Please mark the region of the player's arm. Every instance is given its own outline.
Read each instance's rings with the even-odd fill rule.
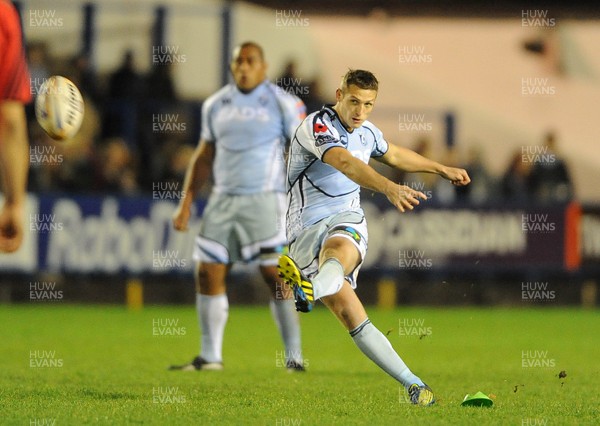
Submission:
[[[418,198],[425,200],[427,199],[426,195],[419,191],[416,191],[406,186],[396,184],[379,173],[367,164],[356,158],[346,149],[339,147],[332,147],[323,154],[322,161],[337,169],[347,177],[362,187],[379,192],[384,194],[392,204],[402,212],[407,209],[411,210],[420,203]]]
[[[446,166],[422,156],[414,151],[397,145],[389,144],[387,152],[382,157],[375,157],[375,159],[391,167],[408,172],[418,172],[435,173],[449,180],[455,185],[460,186],[466,185],[471,181],[465,169],[463,169]]]
[[[0,175],[4,198],[4,204],[0,213],[0,251],[7,252],[12,252],[18,249],[23,238],[22,217],[26,194],[26,188],[28,168],[28,143],[24,105],[18,101],[0,102]]]
[[[191,212],[191,207],[195,197],[204,184],[208,179],[211,173],[215,152],[215,144],[206,142],[205,140],[201,140],[193,154],[187,168],[184,180],[182,197],[176,210],[173,216],[173,224],[176,230],[181,231],[187,230],[187,226]]]

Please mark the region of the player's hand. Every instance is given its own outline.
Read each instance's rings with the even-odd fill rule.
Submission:
[[[388,188],[386,195],[388,199],[396,208],[402,212],[409,210],[413,210],[415,205],[419,205],[420,203],[419,199],[427,200],[427,196],[422,192],[413,189],[407,186],[394,184],[392,183]]]
[[[471,180],[466,170],[460,168],[448,167],[444,167],[440,173],[441,176],[450,181],[457,186],[463,186],[469,184]]]
[[[10,253],[18,250],[22,243],[23,237],[22,215],[23,209],[20,205],[5,204],[0,212],[0,252]]]
[[[186,232],[188,228],[188,224],[191,213],[189,207],[183,206],[180,204],[177,208],[172,217],[173,227],[178,231]]]

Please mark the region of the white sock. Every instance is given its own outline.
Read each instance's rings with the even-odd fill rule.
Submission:
[[[407,388],[412,384],[424,385],[420,378],[413,374],[393,348],[388,339],[367,319],[354,329],[349,332],[356,344],[365,355],[387,373],[403,384]]]
[[[202,334],[201,339],[200,356],[205,360],[209,362],[222,362],[222,350],[224,330],[228,317],[228,299],[226,294],[222,294],[213,296],[198,294],[196,296],[196,307],[198,315],[199,324]]]
[[[276,324],[283,340],[285,349],[285,356],[286,362],[290,360],[302,363],[301,338],[300,328],[298,315],[295,309],[295,304],[293,299],[285,300],[277,300],[271,299],[270,303],[270,307]]]
[[[314,300],[340,292],[344,281],[344,269],[340,262],[334,258],[329,258],[321,265],[317,274],[312,280],[314,296]]]

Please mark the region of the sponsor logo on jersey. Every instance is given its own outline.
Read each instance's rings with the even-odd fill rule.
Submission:
[[[223,109],[219,112],[219,120],[228,121],[232,120],[241,121],[254,121],[269,122],[269,113],[268,109],[263,107],[255,108],[248,106],[239,107],[231,105],[230,107]]]
[[[315,141],[315,146],[319,147],[320,146],[330,143],[333,143],[338,142],[336,138],[331,135],[327,134],[324,134],[316,136]]]

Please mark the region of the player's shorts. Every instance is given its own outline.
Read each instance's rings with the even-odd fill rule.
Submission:
[[[300,232],[295,240],[289,245],[289,255],[296,263],[305,275],[310,281],[318,271],[318,260],[320,251],[326,240],[332,237],[342,237],[351,241],[360,253],[360,261],[356,268],[346,278],[352,287],[356,289],[357,276],[366,255],[368,242],[368,233],[366,220],[363,213],[354,211],[349,211],[336,214],[307,227]]]
[[[193,255],[193,260],[209,263],[215,263],[228,264],[236,262],[243,262],[247,263],[256,261],[265,266],[273,266],[277,264],[279,255],[283,252],[286,246],[285,225],[285,195],[281,193],[262,193],[246,195],[233,195],[212,193],[203,213],[199,234],[196,238]]]

